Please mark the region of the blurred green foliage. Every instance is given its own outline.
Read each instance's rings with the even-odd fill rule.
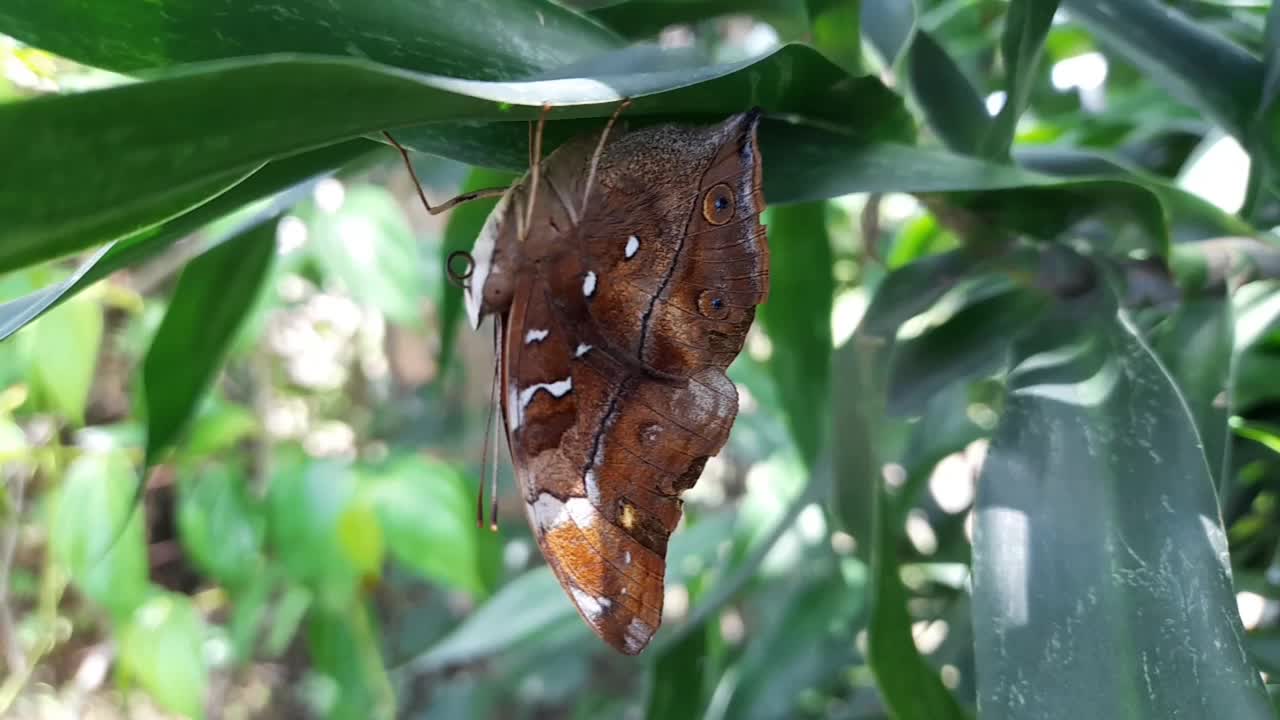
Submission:
[[[289,2],[98,4],[13,0],[0,7],[0,674],[0,715],[19,717],[793,718],[1274,717],[1269,681],[1280,669],[1280,280],[1277,109],[1280,15],[1267,2],[962,0],[468,0]],[[487,464],[492,352],[488,337],[460,331],[461,297],[443,273],[448,253],[469,247],[492,202],[429,217],[381,130],[407,145],[429,197],[506,183],[527,164],[528,122],[550,101],[547,146],[598,127],[626,95],[628,123],[709,122],[759,104],[772,275],[771,294],[731,374],[743,398],[730,443],[686,497],[686,522],[670,541],[664,626],[641,658],[616,656],[588,632],[535,550],[508,467],[500,465],[500,532],[475,528],[475,494]]]

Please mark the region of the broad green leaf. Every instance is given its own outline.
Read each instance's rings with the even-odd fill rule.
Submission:
[[[1256,670],[1246,662],[1226,545],[1210,473],[1191,416],[1173,384],[1105,289],[1063,306],[1035,337],[1019,344],[1007,400],[979,482],[973,556],[974,615],[979,703],[984,717],[1147,718],[1185,714],[1239,718],[1273,717]]]
[[[1006,15],[1001,45],[1006,77],[1006,99],[982,143],[982,155],[991,158],[1007,158],[1019,118],[1028,106],[1043,46],[1059,4],[1059,0],[1013,0]]]
[[[527,572],[505,585],[485,603],[468,616],[457,628],[408,665],[410,672],[423,673],[471,662],[497,654],[538,633],[548,631],[552,626],[581,622],[550,569],[544,566]]]
[[[259,418],[247,407],[222,400],[214,393],[210,393],[194,418],[185,443],[183,458],[187,460],[197,460],[233,449],[242,441],[263,431]]]
[[[52,168],[64,160],[89,162],[88,157],[70,158],[79,153],[64,144],[87,130],[77,126],[95,114],[80,116],[79,122],[70,117],[46,117],[42,129],[10,120],[58,102],[64,98],[44,98],[0,107],[0,126],[5,136],[0,139],[0,151],[15,159],[20,152],[24,160],[7,162],[0,170],[0,210],[13,219],[0,236],[0,272],[17,269],[130,235],[147,233],[162,223],[197,210],[203,203],[229,190],[258,168],[261,163],[247,163],[233,170],[213,170],[200,177],[172,186],[154,185],[143,194],[134,194],[121,187],[107,192],[114,200],[84,202],[95,191],[89,175],[110,176],[113,171],[86,167],[65,173],[70,183],[54,179],[42,181],[22,176],[43,162]],[[159,144],[159,138],[148,137],[143,142]],[[94,123],[94,131],[103,130],[102,124]],[[45,175],[64,177],[62,171]],[[90,183],[77,189],[76,181]],[[122,116],[125,110],[117,108],[115,115]],[[109,143],[119,142],[119,134]]]
[[[315,609],[307,619],[308,651],[314,670],[326,680],[324,698],[316,709],[326,718],[333,720],[388,720],[395,716],[395,698],[382,658],[378,640],[378,629],[369,610],[357,603],[341,610]]]
[[[128,677],[135,679],[160,706],[193,719],[204,717],[209,683],[208,670],[204,656],[206,629],[204,621],[188,596],[173,593],[155,593],[134,611],[118,633],[120,670]]]
[[[331,211],[316,208],[306,216],[310,252],[327,276],[340,280],[345,289],[355,300],[380,311],[393,321],[406,326],[420,326],[422,313],[420,304],[424,283],[421,260],[416,239],[402,208],[387,190],[373,185],[364,184],[345,188],[341,206]]]
[[[1234,346],[1234,320],[1232,302],[1226,297],[1186,297],[1175,311],[1154,333],[1151,341],[1154,350],[1185,399],[1194,420],[1215,485],[1221,490],[1230,472],[1228,419],[1231,414],[1231,369]]]
[[[380,146],[365,140],[353,140],[270,163],[222,194],[171,220],[121,239],[99,250],[86,260],[65,280],[0,305],[0,341],[54,307],[115,271],[154,256],[187,235],[243,206],[369,154]],[[231,239],[255,225],[274,217],[298,200],[293,193],[284,193],[243,225],[223,234],[209,243],[209,248]],[[41,259],[50,259],[61,251],[53,246]],[[92,242],[103,238],[86,236],[86,240]]]
[[[554,105],[553,120],[610,116],[623,96],[634,99],[627,117],[666,116],[718,118],[754,105],[816,121],[834,123],[865,137],[899,136],[906,124],[900,101],[875,78],[851,78],[807,46],[792,45],[750,62],[654,73],[516,83],[492,83],[418,74],[362,60],[284,56],[222,61],[181,68],[153,81],[0,106],[0,153],[10,160],[0,170],[0,188],[7,184],[20,191],[0,194],[0,211],[7,219],[5,248],[13,253],[0,269],[48,255],[47,245],[60,242],[64,224],[102,215],[163,220],[152,208],[157,199],[196,190],[208,197],[209,178],[229,174],[240,178],[267,161],[389,128],[439,121],[477,121],[497,124],[506,130],[488,146],[511,150],[513,138],[528,137],[523,121],[536,119],[544,102]],[[448,157],[469,151],[447,132],[432,146],[416,146]],[[255,112],[226,115],[225,107],[251,107]],[[55,212],[42,204],[50,197],[60,198]],[[93,118],[91,133],[84,128],[85,118]],[[50,165],[63,169],[57,173],[43,172]],[[113,235],[98,233],[97,242]]]
[[[1263,64],[1238,45],[1194,22],[1178,10],[1152,0],[1131,0],[1101,3],[1094,0],[1066,0],[1063,4],[1072,19],[1082,24],[1108,47],[1136,66],[1171,93],[1193,106],[1244,142],[1248,140],[1247,131],[1262,88]]]
[[[180,472],[178,477],[177,526],[183,549],[200,569],[219,582],[234,587],[244,584],[262,572],[262,548],[264,532],[262,517],[251,508],[247,493],[248,478],[224,465],[212,464],[195,471]]]
[[[148,586],[148,569],[142,513],[132,513],[132,500],[138,479],[133,466],[123,450],[84,453],[70,465],[50,505],[50,543],[54,559],[67,569],[78,590],[93,601],[106,608],[117,618],[127,617],[145,598]]]
[[[447,272],[449,256],[456,251],[470,251],[497,199],[480,199],[455,208],[450,212],[441,247],[441,268]],[[445,367],[451,362],[459,320],[463,318],[463,299],[461,289],[454,286],[446,277],[443,286],[443,296],[439,301],[440,345],[440,365]],[[486,188],[510,186],[516,178],[513,174],[477,168],[473,170],[458,192],[466,192]]]
[[[416,456],[407,456],[394,459],[385,466],[364,469],[361,494],[371,505],[379,520],[389,550],[401,563],[423,576],[477,597],[484,597],[490,590],[485,569],[497,549],[492,533],[476,529],[471,483],[460,471],[443,463]]]
[[[325,607],[343,607],[351,600],[356,589],[358,574],[338,536],[338,522],[355,497],[356,482],[350,469],[334,461],[313,461],[299,457],[281,465],[271,478],[267,501],[268,517],[268,536],[273,555],[283,567],[289,578],[316,593],[318,602]]]
[[[336,0],[319,4],[302,0],[282,0],[268,9],[251,0],[228,0],[217,5],[169,0],[145,4],[83,5],[70,0],[13,0],[0,9],[0,24],[10,36],[80,62],[121,72],[129,72],[203,61],[277,53],[298,53],[353,56],[420,71],[478,79],[503,79],[573,61],[617,47],[619,39],[604,28],[550,0],[391,0],[374,5],[360,0]]]
[[[44,318],[35,326],[28,351],[32,360],[31,381],[51,409],[73,423],[80,424],[84,422],[84,412],[94,378],[103,328],[103,312],[98,302],[91,299],[78,299]]]
[[[778,388],[793,439],[807,465],[812,467],[826,441],[825,432],[828,425],[828,387],[831,359],[831,311],[835,283],[830,272],[832,254],[826,226],[826,203],[817,202],[772,208],[763,217],[772,247],[779,250],[771,253],[769,299],[759,310],[762,323],[772,342],[772,352],[768,366]]]
[[[1144,232],[1141,238],[1114,240],[1164,254],[1167,231],[1160,196],[1133,179],[1101,176],[1062,178],[937,150],[887,143],[864,144],[796,127],[775,126],[762,138],[766,197],[773,203],[823,199],[859,192],[939,193],[982,190],[964,198],[968,210],[995,226],[1020,230],[1039,237],[1051,237],[1088,216],[1101,212],[1135,221]],[[783,159],[770,154],[768,142],[788,148]]]
[[[253,306],[276,253],[275,224],[269,224],[246,233],[208,252],[189,263],[180,277],[165,316],[144,359],[142,377],[147,417],[146,467],[155,464],[163,452],[174,444],[185,430],[209,386],[220,370],[228,348],[249,309]]]

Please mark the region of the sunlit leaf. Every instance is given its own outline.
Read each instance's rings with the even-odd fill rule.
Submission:
[[[407,456],[395,459],[386,466],[364,469],[361,494],[371,505],[381,524],[388,549],[400,562],[424,576],[476,596],[485,596],[489,590],[485,569],[489,555],[497,551],[490,532],[476,528],[472,484],[463,474],[448,465],[423,458]]]
[[[82,423],[95,372],[103,329],[102,309],[96,300],[80,299],[43,318],[32,331],[34,336],[28,346],[32,361],[31,371],[33,384],[46,399],[51,408],[73,422]]]
[[[106,452],[85,453],[70,465],[51,504],[49,521],[51,549],[58,562],[68,570],[79,591],[120,618],[128,616],[144,600],[148,585],[148,570],[142,513],[133,512],[132,501],[138,479],[133,467],[124,451],[114,450]]]
[[[119,660],[121,670],[136,681],[163,707],[191,718],[203,718],[209,679],[204,654],[206,630],[204,620],[187,596],[171,593],[155,593],[136,609],[119,631]]]

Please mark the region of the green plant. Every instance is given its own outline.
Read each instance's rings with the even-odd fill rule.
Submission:
[[[0,633],[7,671],[0,706],[34,713],[42,686],[77,687],[90,658],[109,656],[119,689],[137,688],[167,711],[196,717],[222,705],[265,716],[614,716],[641,708],[649,718],[1273,717],[1262,674],[1280,670],[1274,612],[1242,621],[1236,606],[1275,602],[1280,485],[1277,208],[1280,16],[1265,3],[940,0],[610,0],[561,4],[548,0],[81,3],[11,0],[0,11],[8,80],[0,84],[0,384]],[[482,342],[457,335],[460,297],[444,280],[443,259],[472,241],[492,203],[461,207],[442,226],[424,217],[381,130],[410,147],[431,196],[507,182],[527,164],[527,125],[549,101],[548,146],[599,126],[625,96],[629,121],[710,121],[757,104],[769,112],[761,136],[772,260],[772,293],[733,377],[747,397],[728,449],[690,497],[687,526],[672,539],[667,624],[639,661],[604,655],[530,551],[518,506],[497,535],[474,529],[471,494],[485,439],[488,365]],[[641,42],[672,26],[681,50]],[[142,478],[143,513],[129,512]]]

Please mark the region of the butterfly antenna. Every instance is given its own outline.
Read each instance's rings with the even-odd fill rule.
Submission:
[[[524,229],[526,236],[531,227],[532,217],[536,202],[536,198],[540,177],[540,170],[542,154],[542,142],[546,118],[551,108],[550,103],[544,103],[530,142],[530,174],[531,178],[529,200],[524,217]]]
[[[628,98],[623,100],[615,110],[608,121],[592,156],[583,197],[580,217],[585,215],[589,198],[594,185],[594,181],[600,159],[610,133],[622,112],[631,105],[631,100]]]
[[[413,182],[421,203],[429,214],[436,215],[451,209],[456,206],[478,199],[501,196],[507,188],[485,188],[461,194],[436,206],[432,206],[428,200],[412,164],[408,151],[385,130],[382,134],[388,141],[400,154],[403,162]]]

